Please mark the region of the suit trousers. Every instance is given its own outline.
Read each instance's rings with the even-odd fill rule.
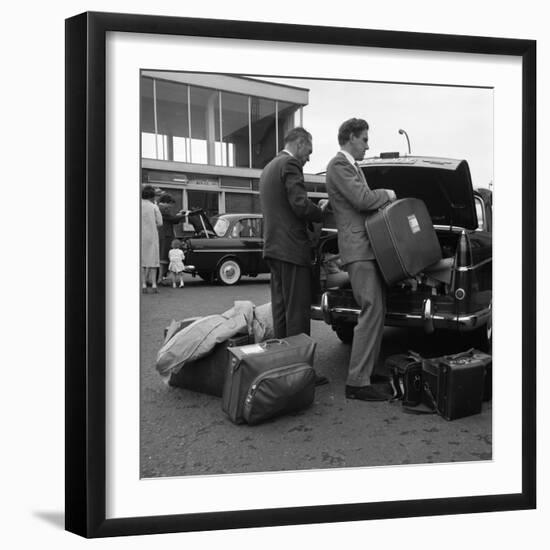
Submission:
[[[283,338],[303,333],[310,335],[311,280],[311,268],[307,266],[302,266],[275,259],[267,259],[271,274],[271,297],[274,331],[274,337]]]
[[[345,266],[349,275],[354,297],[361,309],[355,328],[348,372],[347,385],[356,386],[365,386],[371,383],[370,378],[375,368],[381,347],[384,325],[386,306],[386,288],[377,264],[376,260],[356,261]]]

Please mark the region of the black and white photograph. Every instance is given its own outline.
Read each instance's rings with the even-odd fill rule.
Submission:
[[[316,27],[314,17],[284,23],[243,20],[90,12],[66,20],[65,201],[66,276],[65,447],[66,530],[90,538],[258,528],[316,527],[313,541],[330,522],[343,534],[355,522],[399,521],[536,508],[536,192],[536,41],[492,36],[375,29],[365,24]]]
[[[454,463],[492,460],[492,346],[494,89],[488,86],[438,85],[430,83],[354,80],[247,74],[148,70],[140,71],[140,181],[134,186],[141,199],[140,390],[140,478],[149,478]]]

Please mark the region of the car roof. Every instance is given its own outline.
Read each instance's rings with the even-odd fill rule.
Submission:
[[[223,213],[225,214],[220,214],[216,217],[219,219],[222,218],[226,219],[231,220],[242,218],[262,218],[263,216],[262,214],[252,213]]]

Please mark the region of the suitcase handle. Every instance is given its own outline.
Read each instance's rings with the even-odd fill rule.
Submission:
[[[416,360],[421,361],[423,359],[421,355],[416,352],[412,350],[408,350],[407,353],[410,357]]]
[[[472,357],[475,353],[475,348],[471,348],[468,350],[452,355],[444,356],[445,358],[454,359],[452,360],[468,357]]]
[[[281,339],[269,339],[259,344],[264,348],[267,348],[272,345],[287,345],[288,347],[289,343],[285,340]]]

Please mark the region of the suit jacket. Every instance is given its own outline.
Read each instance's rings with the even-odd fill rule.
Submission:
[[[362,171],[356,169],[340,151],[329,163],[327,167],[326,184],[331,208],[333,212],[338,232],[338,243],[341,260],[344,265],[355,261],[375,259],[365,226],[365,221],[368,213],[376,210],[391,200],[389,195],[384,189],[370,190]]]
[[[302,167],[297,159],[285,152],[281,152],[273,160],[268,163],[262,172],[259,185],[261,206],[264,219],[264,258],[271,258],[303,266],[311,266],[311,246],[306,229],[308,222],[322,221],[324,213],[307,196],[303,175]]]

